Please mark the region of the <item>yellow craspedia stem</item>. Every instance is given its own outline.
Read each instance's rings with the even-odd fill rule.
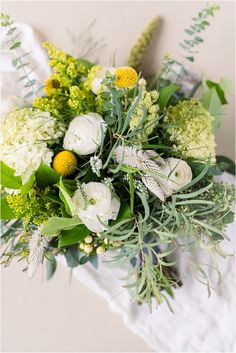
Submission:
[[[138,78],[138,74],[137,73],[133,68],[128,66],[123,66],[125,67],[119,67],[116,69],[114,74],[116,75],[115,85],[118,87],[123,88],[128,88],[134,86],[136,83]]]
[[[68,151],[64,151],[60,152],[54,157],[52,166],[55,171],[64,176],[68,176],[74,173],[76,169],[77,165],[77,159],[75,155],[72,152]]]

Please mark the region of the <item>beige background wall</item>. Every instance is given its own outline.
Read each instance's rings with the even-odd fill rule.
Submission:
[[[48,283],[43,280],[40,272],[33,280],[28,280],[25,274],[20,272],[21,265],[15,264],[10,268],[1,271],[1,295],[2,351],[22,351],[26,352],[41,351],[105,351],[109,352],[122,351],[150,351],[146,344],[139,338],[125,328],[120,317],[110,312],[105,302],[75,280],[69,286],[69,272],[60,266],[54,279]],[[183,31],[189,24],[190,18],[204,6],[204,2],[198,1],[113,1],[106,2],[54,1],[2,1],[2,11],[10,14],[17,22],[24,22],[32,26],[38,33],[42,40],[48,40],[58,44],[64,49],[70,51],[71,47],[71,42],[66,31],[66,26],[72,32],[79,34],[93,19],[97,20],[93,30],[94,37],[98,39],[105,38],[107,45],[100,53],[100,63],[107,66],[115,52],[116,64],[124,64],[127,58],[129,49],[147,22],[155,15],[161,15],[164,21],[147,57],[150,72],[155,72],[159,67],[162,54],[168,52],[179,58],[181,54],[178,43],[185,36]],[[204,73],[207,78],[217,81],[221,75],[234,79],[234,2],[217,2],[221,6],[221,10],[217,12],[215,17],[211,19],[211,25],[204,34],[205,42],[200,46],[195,65],[196,69]],[[234,100],[232,96],[222,128],[217,137],[218,147],[218,152],[234,158]]]

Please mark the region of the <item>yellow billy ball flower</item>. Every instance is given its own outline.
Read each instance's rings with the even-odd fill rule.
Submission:
[[[68,151],[64,151],[60,152],[54,157],[52,166],[55,171],[64,176],[68,176],[74,173],[76,169],[77,165],[77,159],[75,155],[72,152]]]
[[[115,84],[117,87],[124,88],[128,88],[133,86],[136,84],[138,76],[137,72],[131,67],[127,66],[128,67],[123,66],[125,67],[119,67],[115,70],[114,74],[115,74],[117,78],[115,82]]]

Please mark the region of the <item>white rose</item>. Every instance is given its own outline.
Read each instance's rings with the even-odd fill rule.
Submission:
[[[112,219],[115,220],[118,214],[120,206],[120,202],[117,198],[113,196],[109,188],[102,183],[94,182],[90,182],[87,184],[83,184],[82,186],[84,197],[82,194],[80,189],[77,190],[72,198],[76,208],[78,216],[88,229],[95,233],[103,232],[107,227],[103,224],[108,224],[108,221]]]
[[[168,179],[168,184],[170,188],[174,191],[177,190],[191,182],[192,178],[192,173],[191,169],[188,164],[184,161],[176,158],[168,158],[165,160],[165,164],[162,170],[164,175],[169,178]]]
[[[105,78],[108,71],[111,75],[112,74],[115,72],[115,68],[111,67],[98,67],[98,69],[97,69],[93,79],[91,83],[91,89],[93,92],[93,93],[97,95],[102,87],[102,82]]]
[[[87,155],[95,152],[101,144],[102,140],[106,133],[107,125],[103,119],[99,114],[93,113],[87,113],[89,114],[79,116],[74,118],[71,122],[67,131],[64,138],[63,147],[66,150],[74,151],[76,153],[80,155]]]

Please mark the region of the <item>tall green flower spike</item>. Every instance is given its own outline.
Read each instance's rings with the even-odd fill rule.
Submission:
[[[145,55],[147,51],[152,39],[155,32],[160,22],[161,17],[158,16],[154,17],[141,34],[139,38],[131,50],[130,53],[128,60],[128,65],[132,67],[138,71],[140,71],[143,61]]]

